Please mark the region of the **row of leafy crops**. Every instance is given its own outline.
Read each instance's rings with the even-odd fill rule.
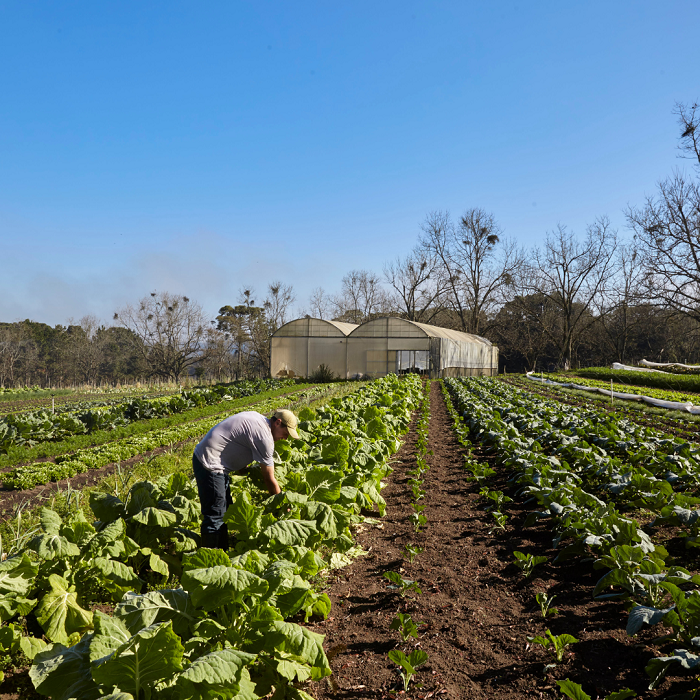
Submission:
[[[697,394],[687,393],[671,390],[637,386],[616,382],[612,385],[614,391],[633,394],[638,394],[642,393],[646,396],[667,401],[693,403],[700,401],[700,397]],[[609,390],[611,385],[609,381],[577,377],[573,377],[565,374],[551,374],[545,373],[542,375],[537,375],[556,382],[571,383],[586,387],[599,388]]]
[[[293,380],[266,379],[266,380],[245,381],[234,385],[207,387],[196,389],[185,389],[173,396],[149,399],[143,398],[129,398],[111,406],[67,408],[56,413],[45,410],[28,412],[0,417],[0,453],[6,453],[9,447],[16,445],[31,446],[39,442],[62,439],[68,436],[86,434],[101,430],[108,430],[134,422],[181,413],[192,408],[220,403],[293,384]]]
[[[519,485],[521,496],[536,500],[537,506],[526,519],[526,527],[540,519],[549,521],[559,553],[555,561],[594,555],[594,567],[604,572],[592,592],[596,598],[626,601],[631,608],[627,626],[627,634],[634,635],[645,625],[664,624],[673,630],[658,642],[674,648],[669,655],[650,659],[647,670],[654,688],[670,667],[700,668],[700,599],[700,577],[671,562],[664,546],[653,542],[649,533],[630,515],[640,508],[658,515],[653,525],[672,523],[682,528],[687,547],[700,546],[700,499],[692,495],[700,480],[700,451],[697,445],[675,440],[605,412],[577,409],[543,400],[498,381],[486,379],[446,380],[448,391],[462,419],[469,440],[481,443],[494,452],[501,464],[513,471],[513,481]]]
[[[614,370],[606,368],[588,368],[576,370],[570,374],[566,374],[572,381],[580,377],[604,381],[609,385],[611,379],[616,383],[684,392],[700,393],[700,375],[686,375],[657,372],[626,370]]]
[[[0,563],[0,616],[5,622],[0,642],[6,648],[16,646],[34,661],[29,674],[38,692],[58,700],[108,698],[113,700],[223,698],[253,700],[273,694],[275,698],[310,699],[298,684],[331,674],[321,637],[289,619],[330,613],[330,599],[313,588],[312,579],[323,570],[347,563],[354,552],[350,526],[363,520],[362,509],[384,509],[380,481],[390,470],[388,459],[398,448],[420,394],[419,379],[387,377],[315,410],[306,408],[299,411],[301,440],[278,443],[280,461],[275,471],[283,493],[268,498],[257,473],[233,478],[234,501],[225,518],[236,544],[228,551],[198,549],[199,504],[191,481],[179,474],[156,482],[138,482],[124,495],[90,494],[94,522],[77,513],[65,523],[50,509],[42,510],[42,531],[22,551]],[[25,635],[17,620],[40,626],[49,644],[35,635]],[[97,603],[117,603],[112,616],[93,609]]]
[[[235,408],[228,406],[224,413],[219,413],[213,416],[163,429],[156,429],[140,435],[125,438],[94,447],[78,450],[73,453],[57,456],[54,462],[38,461],[9,470],[2,475],[3,487],[7,490],[23,490],[54,481],[59,481],[110,464],[123,461],[156,449],[198,437],[204,434],[225,416],[248,409],[249,403]],[[264,414],[281,405],[289,403],[289,397],[282,400],[278,398],[255,407]],[[321,387],[306,390],[294,396],[298,400],[307,400],[322,392]]]
[[[50,409],[53,414],[66,412],[101,408],[115,405],[130,398],[156,398],[173,395],[181,392],[182,388],[178,388],[155,392],[154,391],[144,392],[125,391],[119,394],[94,396],[75,392],[55,396],[21,399],[7,399],[0,401],[0,414],[21,413]]]
[[[32,386],[14,387],[0,387],[0,396],[20,396],[28,394],[38,394],[43,393],[50,394],[52,390],[43,388],[37,385]]]

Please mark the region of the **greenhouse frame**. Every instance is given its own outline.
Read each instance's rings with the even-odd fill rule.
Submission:
[[[291,321],[280,328],[271,338],[271,376],[276,377],[309,377],[323,364],[334,374],[341,378],[378,378],[390,373],[403,374],[411,372],[437,378],[456,376],[495,375],[498,371],[498,348],[486,339],[479,336],[393,317],[382,317],[358,325],[308,318]]]

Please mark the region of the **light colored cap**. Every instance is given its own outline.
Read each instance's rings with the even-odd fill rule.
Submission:
[[[276,419],[280,419],[282,423],[288,430],[290,436],[295,439],[299,439],[299,436],[296,430],[298,420],[294,413],[285,409],[280,409],[275,412],[273,417]]]

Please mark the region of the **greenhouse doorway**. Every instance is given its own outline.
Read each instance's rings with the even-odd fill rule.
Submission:
[[[413,373],[422,375],[429,374],[430,368],[429,355],[429,351],[425,350],[396,350],[396,373],[400,375],[403,374]]]

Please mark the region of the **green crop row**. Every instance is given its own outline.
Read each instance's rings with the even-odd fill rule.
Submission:
[[[559,376],[566,377],[570,381],[575,382],[578,377],[582,377],[606,382],[609,389],[610,380],[618,384],[625,384],[638,387],[647,387],[680,392],[688,392],[700,394],[700,375],[685,375],[655,372],[624,370],[615,370],[607,368],[588,368],[565,373]]]
[[[0,453],[6,453],[11,446],[32,446],[40,442],[61,440],[68,436],[92,433],[96,431],[109,430],[135,422],[182,413],[193,408],[220,403],[295,384],[292,380],[267,379],[241,382],[232,385],[185,389],[173,396],[148,399],[144,398],[129,398],[110,406],[71,409],[53,413],[43,410],[8,415],[0,418]]]
[[[671,561],[664,546],[653,543],[649,533],[625,513],[640,509],[658,513],[654,525],[670,523],[683,528],[687,547],[700,547],[700,499],[692,495],[700,482],[700,451],[698,446],[672,439],[601,411],[575,409],[538,398],[500,382],[473,379],[445,381],[470,441],[483,443],[494,453],[499,463],[512,470],[522,496],[533,499],[539,506],[527,517],[526,526],[538,520],[548,520],[555,533],[554,544],[561,549],[555,561],[594,555],[595,568],[605,571],[592,591],[595,598],[626,601],[631,610],[627,626],[627,634],[634,635],[646,625],[664,624],[673,631],[662,640],[677,647],[671,656],[651,658],[646,668],[654,688],[672,666],[700,669],[700,656],[696,655],[696,631],[700,626],[700,577]],[[476,466],[473,478],[480,479],[489,476]]]

